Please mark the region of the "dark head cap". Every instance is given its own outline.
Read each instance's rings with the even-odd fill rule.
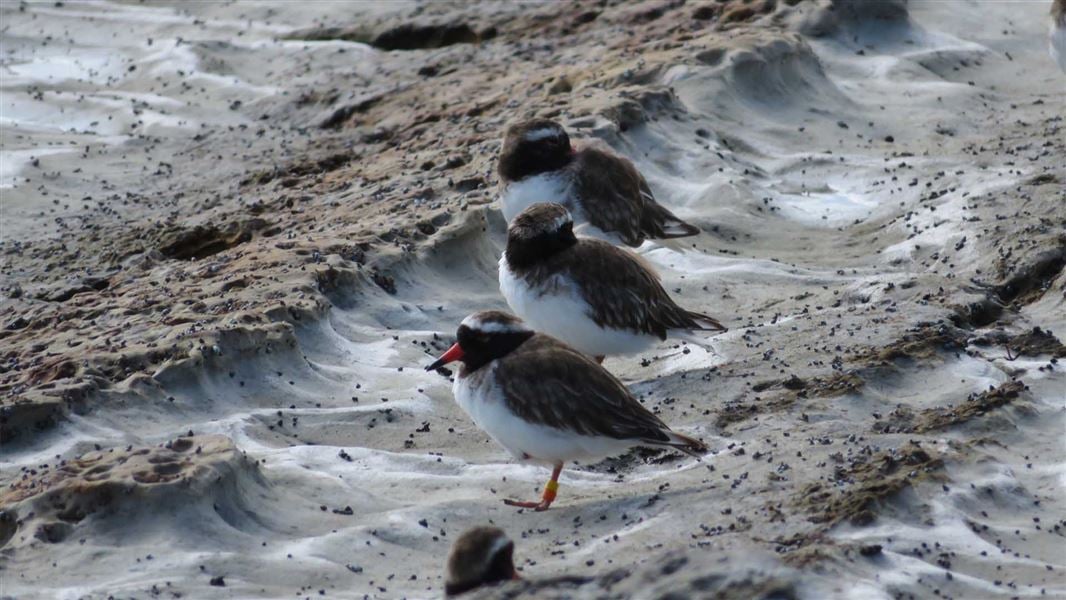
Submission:
[[[574,246],[578,241],[573,232],[573,220],[571,214],[564,206],[554,203],[537,203],[527,208],[514,219],[509,227],[507,246],[505,252],[508,265],[513,269],[520,269],[534,265]]]
[[[573,225],[573,219],[568,209],[559,203],[544,202],[531,205],[514,218],[508,229],[508,239],[521,239],[528,240],[555,235],[565,231],[572,231]]]
[[[513,563],[514,544],[503,531],[495,527],[479,526],[462,533],[451,549],[446,566],[446,594],[450,596],[460,594],[478,587],[518,578]]]
[[[535,119],[515,123],[508,127],[506,131],[498,165],[498,173],[504,181],[516,181],[532,175],[556,170],[565,166],[570,162],[574,151],[565,129],[559,124],[553,121],[544,119]]]

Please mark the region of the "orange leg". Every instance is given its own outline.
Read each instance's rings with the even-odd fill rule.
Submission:
[[[551,478],[544,487],[542,498],[539,502],[527,502],[505,499],[504,503],[508,505],[523,508],[531,508],[538,512],[547,510],[555,499],[558,488],[558,479],[564,464],[558,463],[554,467]]]
[[[603,361],[604,361],[605,357],[604,355],[599,355],[594,357],[597,363],[602,365]]]

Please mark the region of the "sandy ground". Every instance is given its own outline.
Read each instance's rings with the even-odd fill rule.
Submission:
[[[526,581],[485,592],[485,597],[1005,597],[1065,597],[1066,351],[1066,185],[1066,78],[1047,57],[1047,2],[826,2],[627,4],[53,3],[0,5],[3,368],[0,372],[0,596],[15,598],[437,597],[449,542],[468,526],[492,521],[511,533]],[[504,307],[495,278],[505,226],[495,205],[494,159],[505,122],[531,114],[561,119],[577,137],[597,137],[636,161],[662,203],[705,231],[680,250],[647,244],[640,250],[685,305],[719,316],[731,329],[706,348],[668,343],[645,355],[605,363],[669,424],[711,444],[713,473],[676,454],[645,451],[565,470],[557,506],[536,515],[503,506],[502,497],[534,496],[548,473],[511,462],[453,403],[447,379],[420,369],[449,344],[458,320],[473,310]],[[440,47],[401,49],[431,37]]]

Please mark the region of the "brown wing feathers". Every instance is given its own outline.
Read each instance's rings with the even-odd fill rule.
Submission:
[[[624,440],[634,440],[646,445],[669,447],[698,458],[707,451],[707,446],[699,440],[671,431],[667,425],[637,401],[619,381],[590,359],[549,336],[537,334],[498,362],[496,378],[509,409],[521,418],[530,422],[589,436],[601,436]]]
[[[691,225],[674,216],[670,211],[652,199],[649,191],[647,197],[651,201],[646,201],[641,224],[641,228],[646,237],[661,239],[670,239],[696,235],[701,231],[696,227]]]
[[[604,231],[617,233],[622,241],[629,246],[640,246],[644,237],[640,228],[645,203],[639,188],[639,175],[629,162],[604,151],[594,148],[585,148],[578,152],[571,166],[575,175],[576,190],[581,199],[589,223]]]
[[[571,164],[578,192],[586,209],[588,221],[601,230],[618,234],[625,244],[634,247],[639,246],[645,238],[665,239],[695,235],[699,233],[699,229],[682,221],[656,202],[646,181],[628,160],[596,147],[586,147],[579,151]]]
[[[678,437],[657,417],[641,405],[618,380],[582,354],[543,334],[538,334],[498,362],[496,377],[511,410],[527,421],[561,429],[569,429],[579,434],[638,440],[655,445],[678,445]]]
[[[714,318],[682,308],[673,301],[662,286],[654,272],[638,257],[599,240],[582,239],[567,252],[560,253],[544,264],[545,272],[561,272],[571,274],[580,269],[595,273],[596,277],[572,277],[579,285],[583,280],[590,283],[582,291],[593,311],[591,318],[599,325],[619,329],[627,329],[654,335],[665,340],[670,329],[724,331],[725,327]]]

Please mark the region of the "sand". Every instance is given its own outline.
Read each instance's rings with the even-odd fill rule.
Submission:
[[[574,5],[261,3],[247,4],[3,3],[0,48],[3,369],[0,373],[0,596],[15,598],[183,597],[188,598],[438,598],[449,543],[470,525],[493,522],[515,538],[522,581],[482,597],[753,597],[840,598],[1065,596],[1066,346],[1065,78],[1047,54],[1047,2],[819,2]],[[548,472],[512,461],[454,405],[446,377],[422,371],[470,311],[505,307],[495,282],[505,226],[496,206],[495,155],[504,123],[532,114],[560,119],[577,138],[597,138],[635,161],[661,202],[705,231],[678,248],[647,243],[640,249],[682,304],[718,317],[731,329],[706,347],[668,342],[641,356],[608,359],[606,365],[670,425],[711,445],[713,473],[680,454],[646,451],[564,470],[558,503],[548,513],[517,512],[500,499],[536,496]]]

